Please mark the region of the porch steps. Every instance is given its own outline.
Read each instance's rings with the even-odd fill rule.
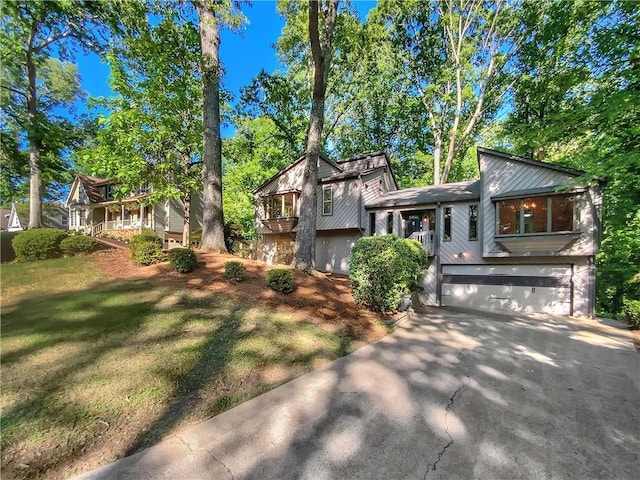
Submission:
[[[127,249],[129,248],[128,244],[122,241],[104,237],[91,237],[95,240],[103,244],[113,248]]]

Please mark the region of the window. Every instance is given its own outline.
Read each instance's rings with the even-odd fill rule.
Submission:
[[[470,205],[469,208],[469,231],[468,229],[469,237],[468,235],[469,240],[478,240],[478,205]]]
[[[551,196],[531,197],[519,199],[510,199],[497,202],[498,235],[512,235],[574,231],[574,207],[575,197],[571,195],[555,195]]]
[[[293,192],[290,193],[266,196],[263,200],[264,219],[271,219],[285,217],[296,217],[296,199],[297,193]]]
[[[323,187],[323,215],[332,215],[332,187]]]
[[[452,211],[451,207],[445,207],[444,210],[444,227],[443,240],[446,241],[451,241],[451,229]]]
[[[376,216],[375,212],[373,212],[369,214],[369,235],[371,236],[375,235],[376,231],[375,226],[376,220]]]
[[[392,234],[393,232],[393,213],[391,212],[389,212],[387,216],[387,234]]]

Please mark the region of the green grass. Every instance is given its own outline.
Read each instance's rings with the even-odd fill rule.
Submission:
[[[0,399],[2,414],[2,474],[9,478],[64,477],[88,458],[114,459],[152,444],[179,426],[216,414],[313,368],[317,359],[333,359],[351,350],[351,339],[320,325],[299,322],[260,306],[242,305],[216,295],[157,286],[144,282],[107,281],[89,256],[2,266],[2,335],[1,342],[2,388]]]

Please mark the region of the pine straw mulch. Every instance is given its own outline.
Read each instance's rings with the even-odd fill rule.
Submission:
[[[130,258],[128,250],[118,249],[102,250],[95,254],[95,258],[102,270],[114,279],[140,280],[163,286],[170,286],[177,289],[191,289],[220,294],[233,300],[253,306],[262,305],[266,308],[291,316],[296,320],[318,323],[330,324],[350,337],[366,344],[381,338],[387,333],[381,323],[392,323],[394,318],[379,315],[363,307],[356,304],[352,296],[348,277],[336,274],[312,276],[293,269],[296,288],[291,294],[286,295],[273,291],[266,286],[265,277],[266,271],[275,267],[263,263],[227,254],[216,254],[199,251],[197,256],[201,267],[188,274],[180,274],[171,270],[168,263],[145,266],[135,266]],[[237,261],[242,263],[246,270],[246,278],[241,282],[232,282],[223,278],[224,264],[229,261]],[[290,268],[280,264],[279,268]]]

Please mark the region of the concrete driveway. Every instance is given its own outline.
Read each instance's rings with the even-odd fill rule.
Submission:
[[[80,477],[86,479],[314,479],[429,479],[474,478],[491,479],[638,478],[640,474],[640,358],[628,331],[592,321],[546,316],[501,315],[449,309],[430,309],[379,342],[209,420],[169,438],[154,447]]]

